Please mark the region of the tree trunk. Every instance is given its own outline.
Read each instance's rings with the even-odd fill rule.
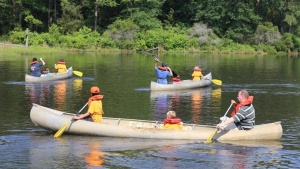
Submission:
[[[98,15],[98,0],[96,0],[95,5],[95,10],[94,8],[95,12],[94,23],[94,31],[98,30],[97,29],[97,25]]]

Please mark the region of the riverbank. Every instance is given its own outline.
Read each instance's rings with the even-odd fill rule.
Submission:
[[[70,53],[83,53],[87,52],[106,53],[134,53],[141,52],[143,53],[144,51],[127,50],[123,50],[115,48],[108,49],[106,48],[92,48],[86,49],[66,48],[62,48],[43,46],[29,46],[27,49],[25,45],[23,45],[1,42],[0,45],[0,56],[17,56],[40,55],[47,55],[58,54],[62,55]],[[161,46],[159,50],[160,54],[173,53],[187,53],[191,55],[196,55],[200,53],[208,53],[217,55],[238,54],[247,55],[251,54],[251,55],[255,54],[262,55],[267,55],[268,53],[263,51],[245,50],[220,50],[216,48],[211,48],[202,50],[200,49],[196,49],[174,50],[168,50],[170,51],[164,50]],[[291,56],[298,56],[298,52],[285,53],[283,52],[279,52],[275,54],[277,55],[284,56],[284,55]]]

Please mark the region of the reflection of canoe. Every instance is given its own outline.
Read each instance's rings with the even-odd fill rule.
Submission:
[[[206,140],[215,130],[214,126],[199,125],[191,124],[184,124],[183,130],[174,130],[162,129],[163,122],[130,119],[112,118],[103,117],[103,123],[97,123],[80,120],[73,123],[65,132],[68,133],[86,135],[117,137],[123,137],[161,139],[196,140]],[[221,140],[279,140],[282,135],[282,128],[280,122],[258,125],[253,129],[249,131],[234,130],[227,132],[223,132],[216,134],[214,138]],[[64,125],[70,122],[71,118],[76,114],[67,113],[48,108],[35,104],[33,104],[30,114],[32,122],[43,128],[56,131]]]
[[[182,97],[187,96],[187,97],[191,97],[193,94],[194,93],[200,92],[202,96],[206,96],[210,97],[211,93],[211,87],[203,87],[205,88],[195,89],[179,90],[162,91],[152,91],[150,92],[150,96],[151,100],[161,97],[166,96],[171,96],[178,95]]]
[[[72,77],[73,71],[72,67],[68,68],[66,73],[51,73],[51,75],[49,76],[45,76],[37,77],[26,74],[25,77],[25,82],[41,82],[52,81],[59,80],[68,79]]]
[[[152,91],[159,90],[179,90],[190,89],[203,87],[211,85],[212,80],[212,76],[211,73],[209,73],[201,80],[197,81],[189,80],[182,80],[182,81],[170,84],[160,84],[152,81],[150,86],[150,90]]]

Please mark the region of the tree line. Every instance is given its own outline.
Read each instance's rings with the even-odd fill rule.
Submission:
[[[84,49],[91,48],[114,48],[136,50],[145,50],[159,46],[166,50],[177,50],[226,51],[242,51],[291,52],[300,50],[300,2],[296,0],[182,0],[0,0],[0,40],[24,45],[25,37],[25,29],[30,28],[30,45],[44,45],[56,47],[63,47]]]

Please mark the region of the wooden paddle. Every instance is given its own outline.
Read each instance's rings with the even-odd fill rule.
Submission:
[[[217,129],[208,137],[209,138],[205,141],[209,143],[212,142],[214,135],[217,133],[218,129]],[[229,107],[223,117],[224,120],[226,116],[232,105],[232,102]],[[223,123],[223,120],[222,121]]]
[[[222,85],[222,81],[217,79],[212,79],[212,83],[217,84],[215,85],[220,85],[221,86]]]
[[[80,77],[84,76],[83,75],[83,73],[79,71],[73,71],[74,74]]]
[[[66,129],[67,127],[71,125],[74,121],[73,118],[70,122],[64,125],[55,133],[54,138],[60,137]],[[86,103],[79,111],[76,115],[76,116],[86,107],[88,103]]]

